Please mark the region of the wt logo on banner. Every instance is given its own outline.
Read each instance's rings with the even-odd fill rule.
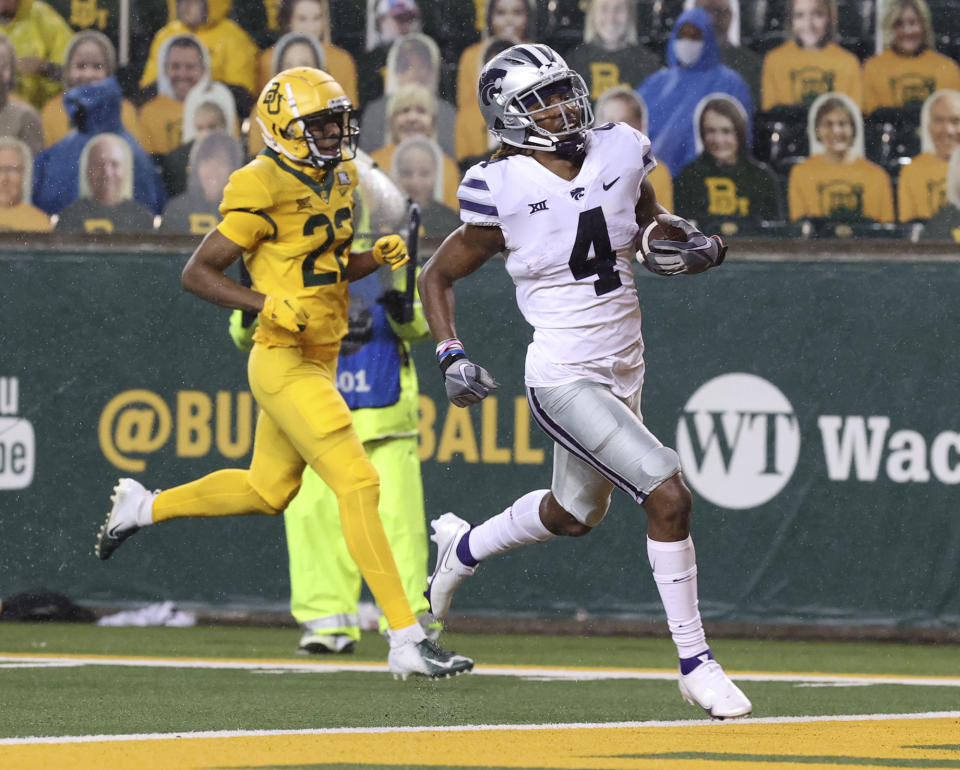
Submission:
[[[686,404],[677,426],[677,447],[686,481],[701,495],[714,504],[731,509],[748,509],[768,502],[787,485],[796,467],[801,443],[798,423],[792,405],[780,390],[768,381],[751,374],[731,373],[712,379],[695,391]]]

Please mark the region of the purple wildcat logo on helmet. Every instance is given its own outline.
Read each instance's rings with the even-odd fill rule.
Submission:
[[[507,74],[506,70],[497,68],[490,68],[484,70],[478,85],[480,103],[489,107],[494,101],[495,97],[501,93],[503,77]]]

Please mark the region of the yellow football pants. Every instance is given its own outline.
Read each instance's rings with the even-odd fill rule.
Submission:
[[[308,467],[299,492],[284,512],[289,560],[291,591],[291,613],[298,622],[323,633],[343,634],[358,640],[360,635],[357,608],[361,585],[361,575],[349,552],[338,525],[336,498],[330,488]],[[426,584],[428,555],[421,475],[417,438],[413,436],[365,442],[364,447],[380,476],[380,515],[397,564],[406,595],[415,615],[419,616],[429,611],[429,604],[423,594]]]
[[[193,482],[166,490],[154,500],[153,516],[156,522],[183,517],[252,514],[277,514],[283,511],[299,490],[304,467],[308,464],[336,495],[342,534],[347,548],[392,629],[406,628],[416,622],[402,585],[378,510],[379,477],[353,428],[349,409],[334,385],[337,359],[308,358],[301,349],[254,346],[247,365],[251,390],[260,407],[250,468],[217,471]]]

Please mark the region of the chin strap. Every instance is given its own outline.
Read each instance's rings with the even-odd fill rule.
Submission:
[[[571,136],[560,139],[553,139],[535,135],[529,136],[526,140],[528,144],[540,145],[539,149],[546,151],[553,151],[559,156],[567,158],[575,158],[581,156],[585,153],[585,133],[581,131]]]
[[[581,133],[557,142],[554,144],[556,155],[567,158],[575,158],[581,156],[585,153],[585,135]]]

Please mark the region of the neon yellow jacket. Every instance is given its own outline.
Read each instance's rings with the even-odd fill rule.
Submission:
[[[64,19],[52,8],[41,0],[20,0],[13,20],[7,25],[0,24],[0,30],[11,39],[18,58],[37,56],[62,67],[67,46],[74,32]],[[58,79],[53,79],[40,74],[27,75],[17,74],[17,92],[38,109],[42,109],[47,100],[63,90],[63,83]]]

